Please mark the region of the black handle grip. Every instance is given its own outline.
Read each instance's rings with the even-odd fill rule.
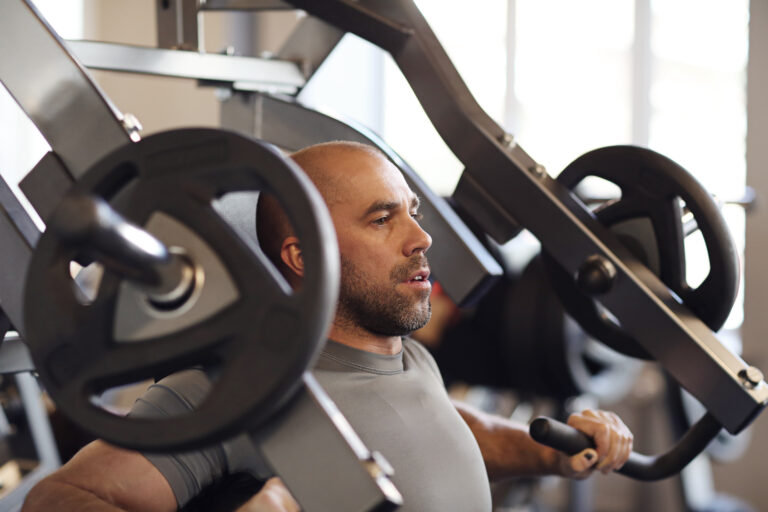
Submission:
[[[529,427],[529,432],[532,438],[538,442],[546,445],[570,455],[574,455],[588,448],[595,448],[594,440],[585,434],[562,422],[550,418],[540,417],[533,420]]]
[[[703,451],[710,442],[715,438],[723,427],[707,412],[667,453],[656,456],[649,456],[632,452],[626,464],[616,472],[634,479],[646,481],[660,480],[678,473],[699,454]],[[534,420],[529,427],[529,433],[534,440],[573,456],[585,449],[595,446],[594,441],[587,435],[565,424],[550,418],[540,417]]]

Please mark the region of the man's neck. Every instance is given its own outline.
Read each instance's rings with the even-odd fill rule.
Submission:
[[[331,327],[328,338],[334,341],[351,347],[369,352],[387,355],[393,355],[399,353],[402,348],[402,338],[399,336],[391,336],[377,335],[357,326],[352,326],[334,322]]]

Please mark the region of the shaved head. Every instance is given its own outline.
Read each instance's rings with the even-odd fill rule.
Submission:
[[[397,350],[399,337],[423,326],[430,316],[429,293],[431,289],[428,262],[425,254],[431,244],[431,237],[420,226],[419,199],[410,188],[399,169],[378,149],[360,143],[338,141],[311,146],[290,155],[315,185],[326,202],[335,228],[340,257],[341,271],[338,303],[330,335],[339,341],[372,338],[386,343],[385,351]],[[257,227],[259,239],[265,252],[295,289],[301,286],[304,264],[299,241],[275,196],[265,194],[259,198],[257,212]]]
[[[339,193],[343,186],[346,165],[342,165],[355,157],[365,156],[387,160],[386,156],[378,149],[365,144],[349,141],[333,141],[307,147],[292,154],[291,159],[298,164],[313,182],[320,192],[329,207],[341,200]]]
[[[364,157],[387,160],[386,156],[379,150],[373,146],[351,141],[333,141],[309,146],[293,153],[289,156],[308,176],[320,193],[329,208],[343,199],[344,179],[346,172],[354,171],[354,165],[342,165],[346,162],[353,162],[355,158]],[[257,236],[260,244],[266,255],[287,278],[291,276],[281,258],[280,253],[283,241],[290,236],[296,235],[284,210],[274,195],[262,192],[259,196],[256,217]]]

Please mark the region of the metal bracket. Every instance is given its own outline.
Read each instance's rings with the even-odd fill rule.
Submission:
[[[307,82],[296,63],[283,60],[201,53],[201,52],[151,48],[93,41],[68,41],[67,44],[87,68],[96,69],[194,79],[211,82],[217,85],[230,84],[234,89],[255,90],[266,90],[294,94]]]
[[[156,0],[157,28],[158,47],[160,48],[196,51],[199,49],[199,27],[197,21],[197,8],[198,0]]]

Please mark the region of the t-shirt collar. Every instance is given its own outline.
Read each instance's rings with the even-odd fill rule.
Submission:
[[[397,373],[403,371],[403,348],[396,354],[388,355],[370,352],[355,348],[332,340],[328,340],[322,352],[330,357],[345,363],[378,373]]]

